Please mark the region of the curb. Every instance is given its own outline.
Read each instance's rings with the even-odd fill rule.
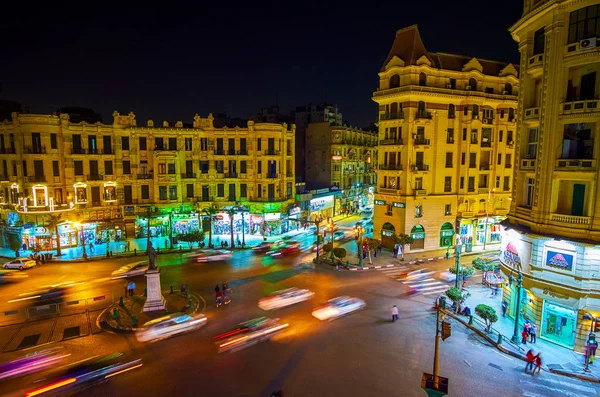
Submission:
[[[365,266],[361,267],[355,264],[350,264],[351,267],[347,270],[354,271],[362,271],[383,268],[397,267],[398,266],[419,264],[441,260],[446,259],[446,256],[439,256],[437,257],[425,258],[421,258],[409,261],[403,262],[400,264],[387,265],[369,266]],[[487,254],[492,253],[498,252],[500,251],[494,250],[495,251],[475,252],[461,254],[461,257],[468,256],[477,255],[487,253]],[[454,258],[453,254],[450,258]]]
[[[128,334],[132,334],[139,331],[143,330],[143,327],[132,327],[116,325],[111,325],[107,319],[102,317],[108,312],[109,314],[112,308],[119,306],[119,303],[115,303],[110,306],[100,313],[96,320],[96,324],[98,328],[107,331],[113,331],[117,333]],[[186,314],[192,315],[196,314],[200,307],[200,301],[203,300],[200,295],[190,292],[190,296],[194,296],[197,300],[197,304],[192,312]],[[166,290],[167,294],[171,291]]]

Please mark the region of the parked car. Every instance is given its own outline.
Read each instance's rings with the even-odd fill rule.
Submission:
[[[344,239],[346,236],[346,232],[339,230],[337,231],[335,231],[333,235],[334,236],[334,240],[337,241]]]
[[[238,350],[262,341],[268,340],[281,331],[286,328],[289,324],[280,322],[279,319],[271,319],[266,317],[262,317],[239,324],[237,328],[214,337],[215,344],[219,352],[232,351]]]
[[[112,272],[112,279],[132,277],[142,275],[147,271],[149,266],[146,261],[138,261],[140,262],[135,262],[127,264],[116,270]]]
[[[230,259],[232,256],[232,252],[227,250],[214,250],[206,249],[208,250],[203,250],[190,255],[192,257],[198,262],[203,262],[224,261]]]
[[[264,242],[254,247],[252,247],[253,252],[258,253],[263,253],[269,251],[271,248],[271,244],[267,242]]]
[[[36,266],[36,261],[32,259],[28,258],[17,258],[10,261],[11,262],[6,262],[3,266],[4,269],[17,269],[22,270],[31,268]]]

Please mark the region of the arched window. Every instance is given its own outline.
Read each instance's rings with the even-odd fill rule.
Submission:
[[[510,95],[512,95],[512,85],[510,83],[506,83],[504,88],[505,94]]]
[[[475,78],[470,78],[469,81],[470,90],[476,91],[477,89],[477,80],[473,79]]]
[[[472,115],[473,118],[478,118],[479,116],[479,109],[478,105],[474,104],[473,106]]]
[[[393,75],[390,79],[390,88],[395,88],[400,86],[400,79],[399,75]]]
[[[421,72],[419,76],[419,86],[426,86],[427,81],[427,77],[425,73]]]
[[[390,107],[390,118],[392,119],[396,119],[398,116],[398,103],[392,103]]]
[[[479,212],[486,212],[486,200],[482,199],[480,200],[479,201]]]
[[[455,118],[455,105],[453,104],[449,104],[448,109],[448,118]]]

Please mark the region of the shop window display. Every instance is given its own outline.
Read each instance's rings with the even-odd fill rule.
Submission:
[[[570,347],[574,347],[574,337],[577,330],[577,312],[576,310],[559,305],[546,301],[544,301],[544,307],[543,309],[541,337],[548,340],[564,346]]]

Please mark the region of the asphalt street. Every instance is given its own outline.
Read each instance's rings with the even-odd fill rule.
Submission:
[[[35,326],[34,332],[50,333],[51,345],[39,345],[29,349],[16,350],[24,329],[38,322],[0,326],[0,341],[5,347],[0,359],[4,362],[48,346],[61,346],[72,361],[118,351],[143,360],[143,366],[85,391],[85,396],[150,395],[195,395],[268,396],[274,390],[283,389],[287,396],[424,396],[420,384],[422,372],[432,372],[435,314],[431,307],[434,295],[407,295],[409,285],[396,280],[392,272],[374,271],[354,272],[338,271],[326,265],[304,266],[314,254],[309,251],[315,237],[307,235],[299,237],[304,251],[298,255],[275,259],[247,251],[238,253],[228,262],[200,264],[187,261],[177,255],[159,257],[163,289],[183,283],[206,299],[207,325],[195,332],[150,344],[141,344],[131,335],[115,334],[88,328],[88,335],[64,340],[56,337],[61,316],[48,332],[48,325]],[[594,396],[600,392],[597,385],[544,372],[536,377],[523,373],[523,362],[499,353],[471,332],[454,323],[452,336],[440,345],[440,375],[449,378],[451,396]],[[48,265],[28,271],[30,277],[24,282],[0,287],[0,307],[3,311],[19,306],[22,302],[7,303],[25,290],[59,282],[81,282],[69,299],[121,295],[125,281],[109,281],[110,272],[128,261],[124,259],[83,264]],[[239,351],[218,354],[211,338],[216,335],[234,328],[237,324],[264,315],[279,319],[290,326],[272,339]],[[333,321],[319,321],[310,314],[319,303],[340,295],[356,296],[366,301],[366,309]],[[310,301],[272,312],[265,312],[258,308],[257,301],[271,292],[290,287],[306,288],[315,292],[315,297]],[[19,395],[44,383],[37,382],[42,375],[33,375],[0,383],[0,395]],[[213,285],[228,281],[233,290],[233,302],[229,305],[215,308]],[[446,269],[451,261],[440,261],[412,267],[426,267],[437,271]],[[390,310],[393,305],[399,305],[400,320],[392,324]],[[144,279],[135,279],[139,289],[143,289]],[[448,285],[434,273],[433,280]]]

